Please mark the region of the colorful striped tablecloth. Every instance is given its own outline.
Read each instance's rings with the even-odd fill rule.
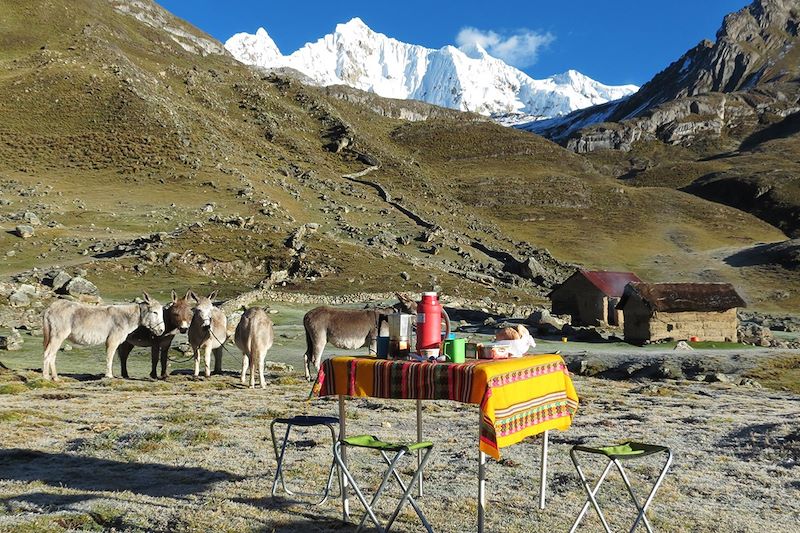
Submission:
[[[500,449],[516,443],[529,436],[553,429],[564,430],[570,426],[578,405],[578,398],[563,359],[557,353],[501,360],[472,360],[462,364],[435,363],[377,359],[373,357],[334,357],[324,361],[320,371],[316,390],[320,396],[337,395],[378,398],[448,400],[479,405],[481,411],[480,450],[496,459],[500,459]]]

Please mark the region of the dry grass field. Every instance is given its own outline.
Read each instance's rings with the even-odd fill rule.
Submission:
[[[337,498],[319,507],[269,495],[275,466],[267,427],[274,417],[301,414],[336,415],[337,402],[328,398],[307,400],[309,387],[301,378],[299,363],[293,372],[269,372],[267,391],[243,389],[234,373],[196,380],[179,364],[168,381],[99,379],[100,353],[83,349],[58,355],[65,379],[57,385],[40,381],[34,347],[27,345],[25,354],[0,357],[10,369],[0,373],[0,531],[349,531],[354,527],[342,523]],[[675,463],[651,509],[652,526],[661,531],[797,531],[800,507],[798,475],[800,397],[797,392],[693,381],[625,382],[573,376],[582,404],[570,430],[552,433],[547,508],[537,510],[536,481],[539,464],[539,439],[531,439],[504,450],[501,462],[490,461],[487,531],[565,531],[582,505],[583,494],[567,453],[577,443],[612,443],[628,439],[665,444],[674,449]],[[446,402],[424,403],[424,432],[435,444],[421,503],[436,531],[471,531],[476,527],[477,407]],[[348,432],[370,433],[383,438],[411,438],[414,434],[414,402],[353,399],[347,401]],[[311,431],[294,435],[288,472],[300,487],[322,484],[331,455],[324,432]],[[621,483],[612,476],[600,498],[614,529],[625,529],[634,516]],[[642,492],[657,472],[656,458],[630,464],[634,485]],[[357,478],[377,483],[378,461],[367,454],[353,453]],[[410,508],[401,515],[396,531],[421,530]],[[146,355],[133,356],[132,376],[146,376]],[[278,337],[285,347],[273,352],[295,354],[299,344],[288,335]],[[776,356],[778,373],[797,367],[796,357]],[[598,531],[600,522],[591,514],[582,531]],[[770,359],[764,359],[759,371],[766,372]],[[589,467],[593,476],[599,474],[596,462]],[[233,355],[225,369],[236,367]]]

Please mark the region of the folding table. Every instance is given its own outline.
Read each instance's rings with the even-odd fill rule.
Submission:
[[[478,532],[483,533],[485,509],[485,474],[486,454],[499,460],[501,448],[512,445],[529,436],[543,434],[540,482],[540,508],[544,507],[547,458],[548,430],[567,430],[578,407],[578,398],[563,359],[557,354],[543,354],[503,360],[471,360],[461,364],[436,363],[377,359],[373,357],[333,357],[323,362],[315,389],[320,396],[337,395],[339,400],[340,439],[346,438],[345,396],[417,400],[417,440],[422,441],[421,400],[443,399],[479,405]],[[342,484],[343,519],[350,515],[346,487]]]

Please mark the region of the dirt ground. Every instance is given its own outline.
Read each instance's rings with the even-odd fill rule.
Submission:
[[[178,367],[168,381],[100,379],[100,353],[78,350],[58,357],[64,380],[56,385],[42,382],[31,359],[0,357],[11,370],[2,370],[0,389],[0,531],[112,530],[117,531],[349,531],[355,527],[341,522],[340,502],[335,498],[320,506],[269,496],[275,467],[268,425],[274,417],[301,414],[337,415],[337,401],[325,398],[307,401],[309,386],[301,380],[299,363],[293,372],[269,372],[267,391],[243,389],[234,373],[197,380]],[[585,499],[567,452],[576,443],[614,443],[628,439],[669,445],[675,453],[674,464],[648,513],[654,528],[661,531],[800,531],[800,478],[798,474],[800,397],[795,393],[730,384],[689,381],[630,382],[573,376],[582,403],[569,431],[552,433],[547,507],[539,512],[537,505],[540,439],[530,439],[503,450],[503,459],[488,464],[487,531],[566,531]],[[419,501],[436,531],[474,531],[476,519],[478,407],[443,401],[424,403],[424,434],[436,444],[425,477],[425,496]],[[414,402],[353,399],[347,401],[348,433],[369,433],[386,439],[413,438],[415,423]],[[311,430],[293,435],[288,472],[297,487],[320,486],[330,464],[330,449],[323,431]],[[621,482],[612,475],[599,496],[614,530],[628,528],[635,515]],[[634,487],[644,494],[658,471],[660,460],[654,457],[628,463]],[[351,453],[356,477],[373,489],[379,475],[379,460],[368,453]],[[395,531],[422,530],[410,507],[401,514]],[[141,353],[130,369],[133,376],[146,376],[147,357]],[[581,531],[599,531],[601,523],[590,513]],[[602,465],[588,462],[588,474],[596,478]],[[388,514],[390,497],[382,508]]]

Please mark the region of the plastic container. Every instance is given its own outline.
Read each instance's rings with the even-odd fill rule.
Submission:
[[[505,359],[511,356],[510,346],[497,343],[488,343],[479,345],[478,355],[479,359]]]

